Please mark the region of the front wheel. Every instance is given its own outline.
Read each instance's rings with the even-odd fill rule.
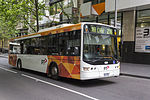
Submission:
[[[50,69],[50,72],[52,79],[59,79],[59,72],[58,68],[56,64],[53,64]]]

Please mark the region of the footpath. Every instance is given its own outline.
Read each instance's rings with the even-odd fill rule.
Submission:
[[[121,75],[123,75],[135,77],[143,78],[150,79],[150,65],[146,64],[139,64],[127,63],[123,63],[122,61],[121,66]]]
[[[129,76],[143,78],[150,79],[150,65],[144,64],[140,64],[126,63],[121,62],[121,75]],[[0,54],[0,60],[2,56],[2,58],[5,58],[7,59],[8,58],[8,54]]]
[[[4,54],[0,53],[0,57],[4,58],[8,58],[8,54],[6,53]]]

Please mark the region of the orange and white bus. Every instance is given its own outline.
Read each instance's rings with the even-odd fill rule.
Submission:
[[[120,64],[118,60],[117,59],[117,41],[116,30],[114,27],[98,23],[82,22],[84,23],[74,24],[65,24],[42,30],[37,33],[27,35],[19,37],[14,38],[10,40],[11,43],[9,57],[9,64],[18,68],[18,69],[22,69],[22,68],[41,72],[46,73],[48,76],[54,78],[52,79],[56,79],[59,77],[63,77],[77,79],[82,80],[95,79],[107,77],[119,76],[120,72]],[[17,43],[17,48],[14,53],[13,51],[13,43]]]

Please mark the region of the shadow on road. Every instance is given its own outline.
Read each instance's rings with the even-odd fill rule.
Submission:
[[[103,86],[110,85],[111,84],[115,84],[115,82],[101,79],[97,79],[87,80],[82,81],[84,80],[78,80],[66,78],[62,78],[58,81],[60,81],[64,83],[70,84],[80,87],[86,87],[84,88],[90,87]]]
[[[82,88],[86,87],[90,87],[103,86],[114,84],[115,84],[115,82],[110,80],[108,79],[110,78],[100,79],[86,80],[85,81],[79,80],[74,79],[66,78],[61,77],[59,80],[55,80],[48,78],[46,74],[44,73],[39,72],[26,69],[23,69],[21,72],[16,69],[16,68],[11,66],[8,64],[4,65],[4,64],[1,65],[8,67],[13,70],[17,70],[15,71],[22,73],[20,72],[26,73],[41,79],[44,80],[48,81],[48,82],[52,81],[55,82],[59,82],[72,85],[80,87],[84,87]]]
[[[33,75],[31,76],[37,75],[34,77],[40,78],[41,79],[42,77],[42,81],[43,80],[47,79],[45,80],[51,82],[53,80],[53,82],[59,82],[72,85],[84,88],[85,86],[85,88],[89,87],[104,86],[108,85],[115,84],[115,82],[103,79],[99,79],[85,80],[84,81],[82,80],[73,79],[60,77],[60,79],[58,80],[54,80],[47,77],[48,76],[44,73],[39,72],[26,69],[22,69],[21,72],[23,72]],[[12,67],[13,70],[18,70],[16,68]]]

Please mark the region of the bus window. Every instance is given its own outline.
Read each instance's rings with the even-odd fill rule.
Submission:
[[[49,37],[48,40],[48,47],[47,50],[48,48],[47,52],[48,50],[48,55],[59,55],[59,47],[58,46],[59,42],[58,38],[58,34],[53,35],[47,36]]]
[[[80,44],[81,38],[80,40],[81,32],[82,31],[77,30],[79,31],[74,31],[70,32],[69,36],[69,40],[67,40],[67,55],[74,56],[79,56],[80,54]]]
[[[23,54],[30,54],[32,50],[31,49],[31,43],[30,39],[26,40],[23,40]]]
[[[19,43],[13,42],[15,43],[10,43],[9,46],[9,53],[12,54],[19,54],[21,52],[20,49],[20,43]]]
[[[42,36],[44,37],[40,37],[40,44],[38,44],[40,47],[40,54],[42,55],[46,55],[48,52],[48,40],[49,42],[48,38],[49,40],[48,36]]]
[[[68,34],[66,31],[65,33],[63,33],[59,34],[59,52],[61,56],[66,56],[67,44],[67,40],[69,39]]]

